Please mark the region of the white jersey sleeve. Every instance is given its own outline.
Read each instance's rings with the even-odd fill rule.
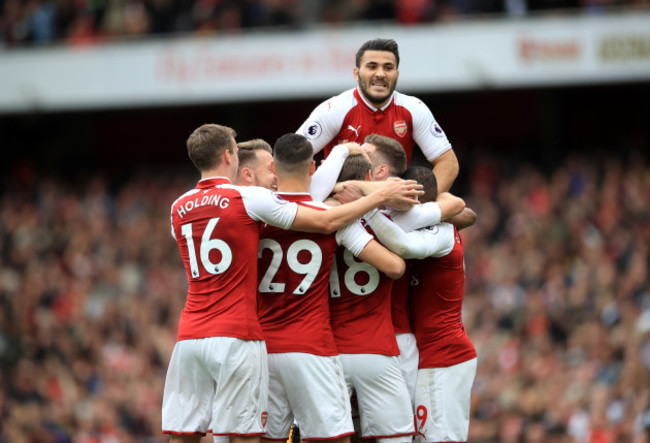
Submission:
[[[409,232],[413,230],[431,226],[440,223],[441,219],[441,210],[439,204],[435,202],[428,202],[422,204],[416,205],[405,211],[392,211],[390,214],[391,219],[405,232]]]
[[[354,256],[358,256],[369,242],[374,239],[372,235],[364,229],[359,220],[356,221],[340,229],[336,233],[336,239],[338,244],[343,246],[349,250]]]
[[[405,259],[420,259],[428,257],[441,257],[450,253],[454,246],[455,237],[453,225],[446,223],[440,223],[427,228],[424,228],[410,232],[405,232],[381,212],[377,211],[366,219],[381,242],[389,249]]]
[[[318,153],[334,139],[340,131],[345,117],[349,111],[356,103],[353,93],[354,89],[350,89],[337,96],[331,98],[323,102],[314,109],[308,118],[299,128],[296,133],[303,135],[309,140],[313,147],[314,153]]]
[[[265,188],[254,186],[236,186],[241,195],[245,210],[250,217],[255,220],[259,220],[274,226],[284,229],[289,229],[293,223],[297,213],[298,207],[297,203],[288,202],[273,192]]]
[[[308,192],[312,195],[313,200],[318,201],[324,201],[329,195],[333,189],[344,163],[348,157],[349,151],[347,147],[342,145],[337,145],[332,150],[329,155],[316,170],[312,177]]]
[[[432,162],[451,148],[451,144],[442,129],[436,121],[430,109],[418,98],[401,94],[396,97],[396,104],[403,100],[407,108],[411,113],[413,121],[413,137],[415,142],[420,148],[427,159]]]

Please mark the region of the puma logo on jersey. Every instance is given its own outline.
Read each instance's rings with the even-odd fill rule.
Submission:
[[[359,131],[361,127],[361,125],[360,125],[356,128],[350,125],[348,125],[348,129],[352,130],[355,133],[358,138],[359,136],[358,130]]]

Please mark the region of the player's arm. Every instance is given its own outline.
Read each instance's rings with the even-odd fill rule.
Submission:
[[[391,218],[403,231],[408,232],[418,229],[437,224],[442,222],[440,205],[436,202],[427,202],[414,206],[406,211],[392,211],[390,214]]]
[[[343,191],[345,189],[351,187],[358,188],[364,196],[374,192],[382,187],[385,181],[368,181],[351,180],[335,184],[334,192],[338,193]],[[389,207],[396,210],[408,210],[414,206],[409,201],[405,206],[404,202],[394,200],[386,203],[385,206]],[[403,179],[395,177],[389,177],[386,181],[399,181]]]
[[[458,160],[452,148],[450,149],[432,161],[433,167],[433,172],[436,177],[439,192],[449,191],[459,172],[459,165]]]
[[[338,243],[346,248],[356,257],[371,265],[390,278],[395,279],[400,278],[403,274],[405,270],[405,263],[403,259],[377,242],[371,234],[363,228],[360,222],[356,221],[338,230],[336,234],[336,238]]]
[[[472,225],[476,222],[477,218],[477,214],[472,209],[465,207],[460,213],[447,219],[446,221],[452,224],[459,230],[463,229]]]
[[[465,204],[464,200],[447,192],[439,194],[436,202],[427,202],[420,205],[416,205],[406,211],[395,211],[391,213],[392,220],[406,232],[434,225],[458,214],[465,208]]]
[[[454,216],[460,213],[466,206],[464,201],[462,198],[455,196],[448,192],[442,192],[437,195],[436,202],[439,206],[441,211],[441,220],[445,221],[449,218]]]
[[[318,105],[312,112],[308,118],[298,129],[296,133],[303,135],[309,140],[313,147],[314,153],[318,153],[334,139],[340,131],[345,115],[347,111],[339,106],[332,107],[331,102],[337,98],[331,98]]]
[[[331,233],[359,218],[376,207],[390,203],[396,202],[400,204],[412,205],[417,204],[417,195],[422,195],[421,186],[412,180],[410,181],[386,181],[383,187],[356,201],[324,211],[315,210],[304,206],[299,206],[294,221],[289,229],[307,232],[326,233]]]
[[[309,191],[314,201],[324,201],[332,191],[336,183],[336,180],[339,175],[344,163],[349,156],[360,155],[364,155],[367,159],[367,154],[358,143],[348,143],[335,146],[327,157],[316,170],[311,179]]]
[[[365,262],[371,265],[391,279],[398,279],[403,275],[406,267],[405,261],[398,255],[392,252],[373,239],[365,247],[358,257]]]
[[[454,238],[453,225],[446,223],[442,223],[434,226],[428,229],[423,229],[410,232],[404,232],[400,227],[379,211],[376,211],[365,218],[381,242],[389,249],[405,259],[420,259],[428,257],[439,257],[448,254],[454,246]]]
[[[377,189],[381,186],[381,182],[370,181],[360,180],[349,180],[342,182],[337,182],[332,190],[335,192],[339,192],[343,191],[346,187],[350,187],[352,186],[358,188],[365,195],[370,193]]]
[[[332,150],[329,155],[316,170],[311,179],[309,187],[309,191],[314,201],[324,201],[329,195],[334,187],[337,178],[349,154],[347,147],[343,145],[337,145]]]
[[[438,183],[438,188],[439,192],[448,191],[451,187],[459,172],[459,163],[450,143],[441,127],[435,119],[431,111],[424,103],[414,97],[409,106],[412,113],[414,130],[413,137],[416,143],[421,149],[426,158],[433,164],[433,171]]]

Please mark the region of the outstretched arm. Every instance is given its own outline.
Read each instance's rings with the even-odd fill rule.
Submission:
[[[417,196],[422,194],[422,186],[412,181],[386,181],[383,187],[356,201],[324,211],[315,210],[303,206],[299,206],[296,216],[290,229],[308,232],[325,233],[330,233],[350,223],[378,206],[387,204],[392,201],[407,205],[413,205],[417,203]]]
[[[381,242],[389,249],[405,259],[420,259],[428,257],[437,257],[444,256],[452,250],[454,245],[454,236],[453,225],[447,223],[443,223],[427,228],[406,233],[400,227],[378,210],[365,218]]]
[[[452,217],[461,212],[465,206],[464,200],[447,192],[439,194],[436,202],[427,202],[420,205],[416,205],[406,211],[395,211],[391,213],[392,220],[402,228],[406,232],[434,225],[441,221],[445,221],[450,217]]]

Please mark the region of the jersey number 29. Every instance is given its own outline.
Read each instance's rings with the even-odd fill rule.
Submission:
[[[322,260],[322,251],[316,242],[306,239],[301,239],[292,243],[287,250],[286,257],[286,261],[291,271],[304,276],[303,280],[292,293],[298,295],[306,293],[309,288],[315,279],[321,266]],[[275,282],[273,280],[281,265],[283,258],[283,251],[281,246],[276,240],[265,238],[260,240],[258,252],[258,257],[261,258],[264,249],[269,249],[273,254],[270,265],[261,280],[258,289],[262,293],[283,293],[287,284]],[[298,254],[302,251],[308,251],[311,257],[307,263],[301,263],[298,259]]]

